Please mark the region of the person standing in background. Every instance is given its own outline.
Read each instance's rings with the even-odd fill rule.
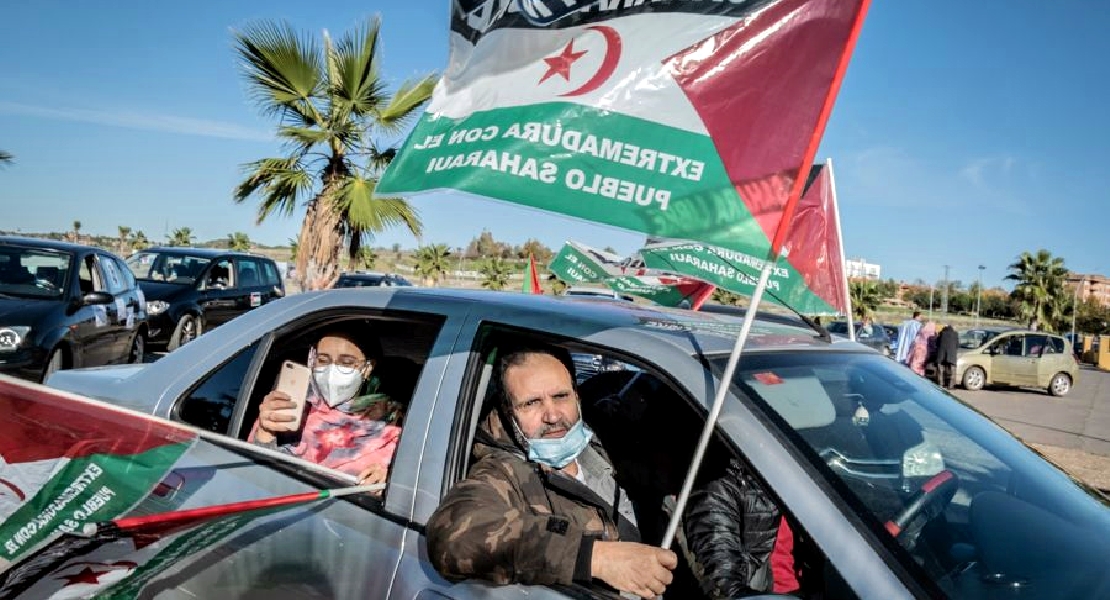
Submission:
[[[898,348],[896,358],[897,362],[901,364],[908,364],[911,348],[916,337],[922,326],[921,319],[921,311],[914,311],[912,318],[906,320],[899,326]]]

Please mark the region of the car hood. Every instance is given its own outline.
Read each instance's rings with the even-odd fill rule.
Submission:
[[[46,299],[40,300],[21,298],[10,299],[6,298],[0,298],[0,325],[9,326],[32,325],[49,312],[64,304],[61,300],[50,300]]]
[[[144,280],[139,282],[139,286],[142,291],[144,296],[147,301],[158,300],[170,300],[179,295],[194,288],[192,285],[177,284],[151,281]]]
[[[118,385],[147,368],[149,364],[126,364],[55,371],[44,383],[50,387],[79,394],[114,403],[116,396],[111,389]]]

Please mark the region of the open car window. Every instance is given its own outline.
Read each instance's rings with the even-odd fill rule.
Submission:
[[[865,354],[746,355],[734,383],[778,421],[851,508],[873,524],[876,531],[893,538],[905,551],[912,568],[920,568],[952,598],[994,598],[992,580],[1034,587],[1039,598],[1087,597],[1110,585],[1105,568],[1087,562],[1056,560],[1052,556],[1107,556],[1110,542],[1095,533],[1110,527],[1101,495],[1067,479],[1042,458],[994,425],[923,379],[881,357]],[[723,371],[726,358],[718,358],[713,365]]]

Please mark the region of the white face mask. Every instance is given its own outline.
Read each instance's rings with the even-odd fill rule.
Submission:
[[[322,394],[324,401],[332,408],[349,401],[356,395],[363,382],[363,375],[361,371],[356,369],[343,369],[336,365],[332,364],[314,369],[314,375],[315,381]]]

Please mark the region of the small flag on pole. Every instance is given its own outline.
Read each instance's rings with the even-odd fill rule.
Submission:
[[[541,295],[544,293],[538,275],[534,254],[529,254],[529,266],[528,271],[524,279],[523,284],[522,292],[526,294]]]

